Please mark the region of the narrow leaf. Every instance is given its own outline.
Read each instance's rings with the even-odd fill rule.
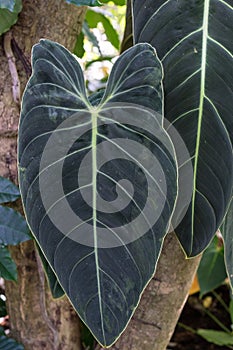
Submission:
[[[20,213],[10,208],[2,206],[0,206],[0,245],[16,245],[20,243],[31,239],[30,232],[27,224],[25,220]]]
[[[219,246],[219,240],[216,235],[210,244],[203,254],[198,270],[197,275],[198,273],[198,281],[199,281],[201,297],[205,294],[213,290],[221,285],[227,277],[224,259],[224,251],[223,246]]]
[[[11,280],[16,281],[17,279],[17,268],[14,262],[11,257],[10,253],[6,247],[2,246],[0,246],[0,276],[5,279],[7,280]]]
[[[221,346],[233,345],[233,335],[230,333],[226,333],[226,332],[208,329],[198,329],[197,332],[198,336],[199,335],[206,340],[211,343]]]
[[[13,184],[12,182],[5,178],[0,176],[0,203],[12,202],[16,200],[16,199],[20,197],[20,193],[18,187]]]
[[[76,40],[74,51],[74,53],[77,57],[82,58],[85,52],[84,47],[84,35],[82,31],[78,36]]]
[[[89,27],[89,26],[86,20],[84,20],[82,30],[84,34],[87,38],[92,44],[93,46],[97,47],[98,50],[100,55],[101,55],[101,51],[100,49],[99,42],[96,36],[91,30]]]
[[[18,343],[13,339],[3,335],[1,335],[0,338],[0,350],[24,350],[24,346]]]
[[[124,36],[122,40],[121,45],[120,51],[121,53],[132,46],[133,46],[133,26],[132,11],[131,0],[127,0],[126,16],[125,21],[126,21],[124,33]]]
[[[233,288],[233,198],[232,196],[231,201],[228,210],[220,230],[223,236],[224,242],[225,261],[226,265],[227,272],[231,286],[232,290]]]
[[[233,182],[233,155],[232,151],[233,131],[232,103],[233,99],[233,42],[232,38],[233,24],[233,13],[232,0],[194,0],[190,1],[184,0],[175,1],[133,0],[134,32],[135,42],[148,42],[155,47],[164,67],[165,111],[165,117],[182,138],[189,153],[189,158],[185,160],[178,159],[180,175],[188,161],[192,162],[193,170],[193,176],[185,175],[179,183],[180,192],[178,198],[178,207],[182,207],[182,202],[187,201],[187,205],[180,213],[176,213],[172,223],[176,233],[188,257],[195,256],[205,249],[221,224],[230,200]],[[168,130],[176,148],[176,138],[170,133],[172,129],[168,124]],[[184,195],[184,189],[188,187],[192,190],[189,200],[189,191]]]
[[[104,3],[102,4],[112,2],[116,5],[121,6],[122,6],[126,4],[126,0],[101,0],[101,3]]]
[[[5,317],[7,315],[6,304],[5,299],[4,301],[0,295],[0,317]],[[0,329],[0,333],[1,335],[1,331]]]
[[[230,316],[231,320],[231,324],[233,325],[233,300],[231,299],[229,307]]]
[[[162,70],[153,48],[147,44],[140,44],[125,52],[115,63],[109,78],[106,90],[87,99],[82,70],[76,60],[63,46],[43,39],[33,50],[33,74],[24,93],[19,132],[19,166],[20,188],[28,222],[40,247],[80,317],[103,346],[109,346],[116,341],[127,325],[139,301],[142,292],[153,275],[160,253],[164,237],[168,230],[177,192],[177,174],[176,161],[172,144],[162,125]]]
[[[66,0],[67,3],[72,4],[79,6],[101,6],[102,4],[97,0]]]
[[[94,28],[96,27],[98,23],[102,23],[103,27],[104,27],[105,33],[107,38],[116,49],[119,49],[119,37],[117,32],[113,26],[108,18],[103,14],[92,10],[88,10],[86,14],[86,20],[89,25],[90,28]]]

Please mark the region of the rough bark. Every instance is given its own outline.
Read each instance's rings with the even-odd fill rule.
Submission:
[[[173,333],[180,314],[185,303],[194,276],[200,260],[200,256],[189,260],[185,259],[184,254],[174,234],[169,234],[165,240],[164,245],[158,265],[156,274],[150,282],[142,296],[140,303],[126,330],[122,335],[115,345],[110,348],[112,350],[165,350]],[[99,346],[95,350],[103,350]]]
[[[0,73],[0,175],[8,178],[17,183],[17,163],[16,159],[17,135],[17,130],[20,108],[16,98],[13,98],[13,84],[17,91],[20,84],[20,93],[21,95],[26,83],[31,66],[26,63],[30,61],[31,47],[41,38],[47,38],[59,42],[71,50],[74,46],[77,35],[80,32],[86,9],[66,4],[64,0],[41,0],[35,1],[23,0],[23,9],[16,24],[6,36],[0,38],[0,62],[1,66]],[[26,350],[81,350],[78,318],[67,299],[53,300],[48,290],[41,264],[36,256],[33,242],[31,241],[10,249],[18,267],[18,283],[6,282],[6,289],[8,309],[10,315],[11,335],[24,344]],[[11,51],[12,47],[19,50],[12,50],[17,58],[15,62]],[[16,70],[11,67],[15,64]]]

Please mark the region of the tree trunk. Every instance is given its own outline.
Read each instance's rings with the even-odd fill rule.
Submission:
[[[0,38],[0,60],[1,64],[0,75],[0,175],[8,178],[17,183],[17,163],[16,159],[17,131],[19,112],[19,101],[30,72],[30,63],[31,47],[41,38],[46,38],[57,41],[72,50],[78,34],[81,30],[86,8],[66,4],[64,0],[41,0],[35,1],[23,0],[23,9],[15,26],[5,35]],[[49,292],[42,267],[35,251],[33,241],[24,243],[17,247],[12,247],[11,252],[18,266],[18,283],[6,281],[7,306],[10,317],[11,335],[25,346],[25,350],[77,350],[81,349],[78,317],[66,298],[54,301]],[[20,207],[19,200],[16,207]],[[15,60],[12,54],[16,56]]]
[[[201,257],[198,257],[187,260],[173,232],[167,235],[159,261],[156,274],[150,282],[142,296],[140,303],[127,328],[115,345],[110,348],[112,350],[165,350],[174,331],[177,322],[184,305]],[[98,345],[96,350],[103,350]]]

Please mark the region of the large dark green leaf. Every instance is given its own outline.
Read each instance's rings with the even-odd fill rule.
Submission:
[[[176,163],[172,144],[162,125],[162,107],[161,66],[152,47],[147,44],[140,44],[125,52],[116,62],[111,73],[106,90],[87,99],[82,71],[76,59],[63,47],[50,41],[42,40],[33,50],[33,75],[28,84],[24,95],[19,130],[19,169],[20,187],[27,219],[38,243],[62,286],[81,318],[102,345],[109,346],[114,342],[125,328],[139,301],[141,293],[152,276],[159,257],[164,236],[168,230],[176,196]]]
[[[163,64],[165,77],[164,81],[165,97],[165,117],[176,129],[185,142],[193,164],[193,190],[191,199],[185,215],[182,213],[183,218],[181,222],[173,222],[176,233],[187,255],[194,256],[200,253],[208,244],[220,225],[225,214],[230,198],[233,181],[233,159],[232,155],[233,119],[232,113],[233,105],[233,42],[232,38],[233,28],[233,15],[232,0],[172,0],[168,1],[162,0],[133,0],[135,42],[148,42],[154,46]],[[182,192],[188,180],[184,178],[178,185]],[[178,160],[181,171],[183,163]],[[176,147],[176,138],[171,137]]]
[[[6,207],[0,206],[0,245],[16,245],[20,243],[31,239],[30,232],[27,224],[25,220],[20,213],[10,208]]]
[[[9,30],[11,26],[15,24],[17,21],[19,12],[22,10],[22,0],[15,0],[14,3],[14,7],[12,11],[12,4],[10,5],[11,9],[6,8],[8,7],[0,8],[0,35],[4,33]],[[6,5],[5,3],[4,7]]]
[[[7,280],[11,280],[16,281],[17,279],[17,269],[15,264],[11,257],[10,253],[6,247],[2,246],[0,246],[0,277],[1,277]]]
[[[0,176],[0,203],[12,202],[16,200],[16,199],[20,197],[20,193],[18,187],[15,186],[12,182],[5,178]]]

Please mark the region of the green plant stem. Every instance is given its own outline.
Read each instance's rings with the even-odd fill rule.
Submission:
[[[188,331],[194,334],[197,334],[196,330],[180,322],[178,322],[178,325]]]
[[[220,295],[214,291],[212,291],[212,293],[214,296],[219,302],[228,313],[230,313],[229,307],[228,307]]]
[[[209,310],[205,309],[204,309],[207,315],[218,325],[220,326],[218,327],[221,327],[226,333],[231,334],[231,331],[226,327],[224,325],[221,321],[212,314]]]

